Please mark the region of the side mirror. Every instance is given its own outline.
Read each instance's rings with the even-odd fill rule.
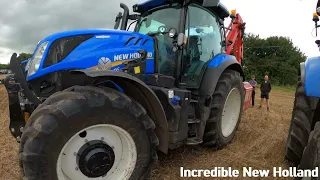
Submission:
[[[177,45],[180,46],[187,44],[186,43],[186,37],[183,33],[179,33],[178,36],[177,41]]]
[[[115,22],[114,29],[118,29],[120,24],[120,21],[122,17],[122,13],[120,11],[116,17]]]
[[[171,38],[175,38],[177,35],[177,30],[175,28],[171,28],[168,33],[169,37]]]

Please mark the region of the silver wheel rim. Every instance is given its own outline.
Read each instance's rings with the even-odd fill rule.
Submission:
[[[236,127],[239,117],[241,109],[241,94],[238,88],[233,88],[229,93],[226,99],[223,110],[222,114],[221,125],[222,133],[224,137],[226,137],[230,136]]]
[[[131,136],[128,132],[121,128],[117,126],[108,124],[101,124],[88,127],[80,131],[68,140],[62,149],[59,155],[57,163],[57,176],[59,180],[120,180],[124,180],[129,179],[135,167],[137,159],[137,152],[135,143]],[[108,144],[113,149],[115,156],[114,163],[112,167],[104,177],[90,178],[86,176],[82,173],[78,167],[76,159],[76,154],[83,145],[87,142],[92,140],[102,140]],[[85,130],[86,132],[86,137],[83,138],[78,135]]]

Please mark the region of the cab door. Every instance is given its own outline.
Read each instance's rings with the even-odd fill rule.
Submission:
[[[223,34],[221,33],[221,29],[219,21],[219,17],[212,12],[196,4],[190,4],[188,8],[187,16],[186,21],[185,33],[187,37],[187,46],[183,56],[183,62],[191,61],[192,62],[190,67],[185,67],[182,77],[182,81],[186,83],[187,88],[199,88],[201,81],[203,75],[209,61],[212,60],[215,55],[222,53],[224,48],[222,48]]]

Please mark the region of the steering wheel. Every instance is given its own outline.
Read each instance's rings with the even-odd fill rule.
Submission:
[[[166,26],[159,26],[158,28],[158,32],[161,32],[162,34],[166,32],[167,32],[167,30]]]

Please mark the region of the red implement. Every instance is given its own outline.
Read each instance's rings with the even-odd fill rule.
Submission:
[[[247,82],[243,82],[244,86],[245,96],[244,100],[243,111],[244,111],[250,108],[252,100],[252,93],[253,87]]]
[[[245,24],[243,21],[241,16],[234,10],[232,10],[230,14],[230,16],[232,20],[229,25],[226,31],[227,37],[227,41],[228,45],[227,47],[226,54],[234,55],[240,64],[242,64],[241,63],[243,59],[243,37],[245,28]],[[248,82],[244,82],[245,97],[243,109],[244,111],[250,108],[252,96],[251,97],[253,88]]]

